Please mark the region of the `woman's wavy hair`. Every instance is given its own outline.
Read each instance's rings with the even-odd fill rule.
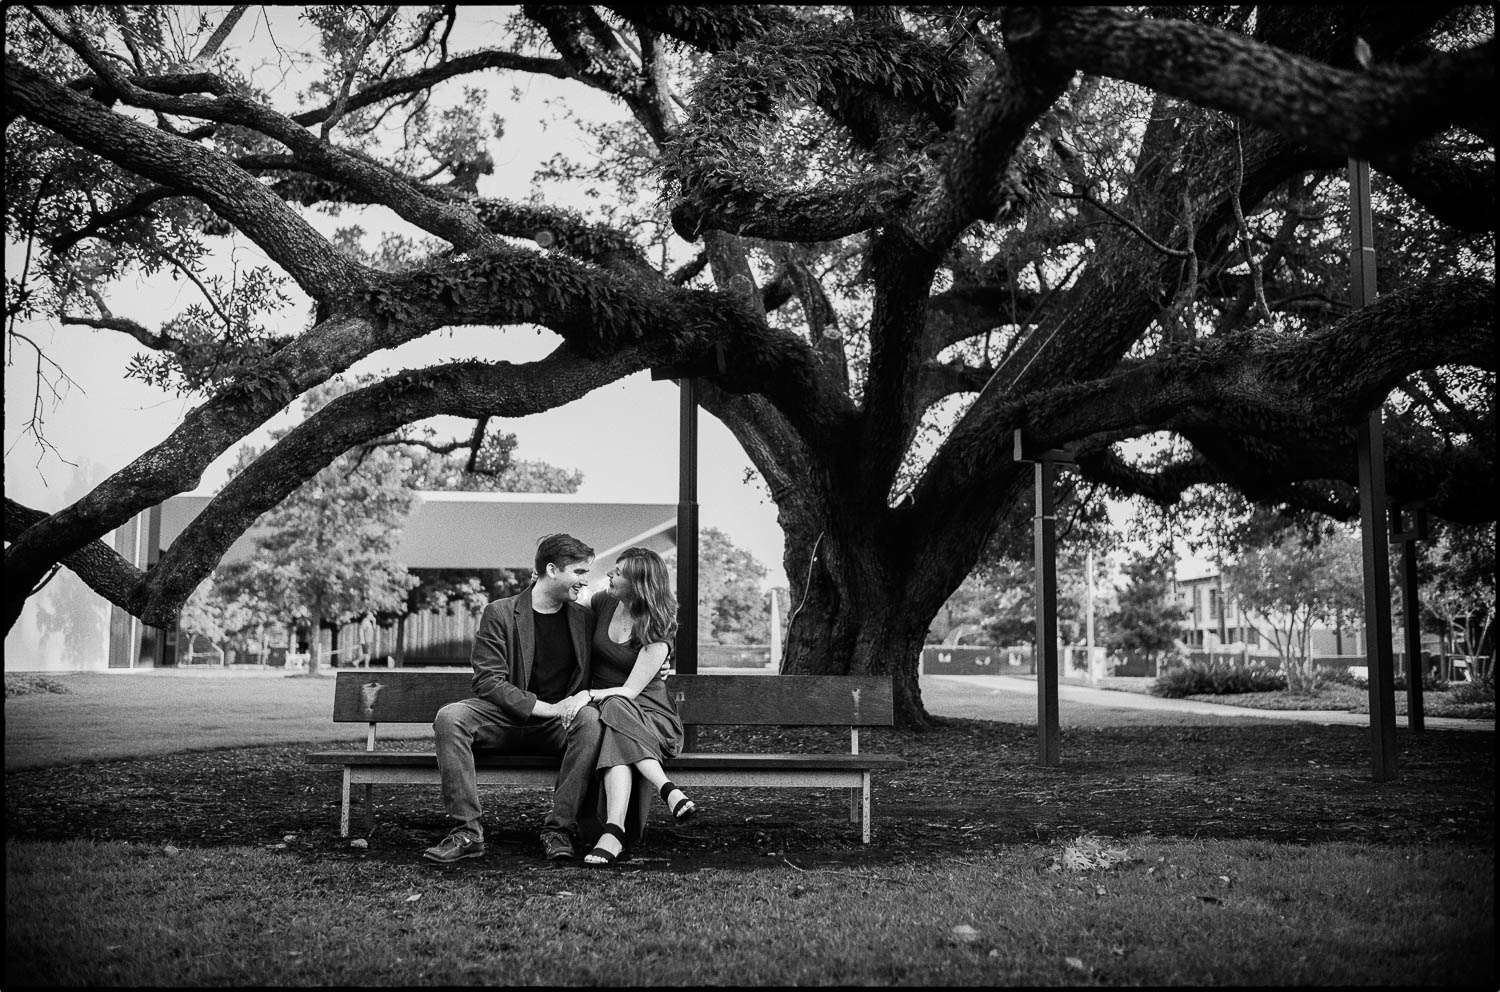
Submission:
[[[671,651],[675,651],[678,608],[665,563],[657,553],[646,548],[630,547],[621,552],[616,559],[616,565],[632,592],[627,608],[632,620],[631,642],[637,647],[664,641]]]

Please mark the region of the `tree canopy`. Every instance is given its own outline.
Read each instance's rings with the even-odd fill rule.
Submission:
[[[473,29],[476,7],[308,7],[316,80],[293,95],[253,73],[232,41],[246,7],[193,27],[172,6],[7,7],[6,16],[6,234],[27,246],[26,264],[5,282],[11,346],[28,348],[19,320],[44,318],[131,335],[148,350],[132,372],[202,399],[155,447],[69,506],[49,514],[6,500],[6,628],[51,567],[65,563],[101,595],[151,624],[168,624],[238,534],[347,449],[434,415],[505,419],[553,407],[642,369],[692,361],[722,347],[728,371],[703,383],[703,406],[737,436],[778,506],[792,588],[786,671],[893,673],[902,723],[923,724],[915,661],[927,626],[988,545],[1022,532],[1030,508],[1029,469],[1011,458],[1013,435],[1075,455],[1078,482],[1167,502],[1202,484],[1347,518],[1355,506],[1354,425],[1385,402],[1389,492],[1454,521],[1493,521],[1494,464],[1494,52],[1492,8],[1412,6],[959,7],[523,6],[498,28]],[[99,540],[146,507],[193,486],[207,465],[296,398],[372,353],[457,325],[538,325],[559,342],[540,362],[458,361],[394,374],[333,400],[245,467],[148,572],[133,568]],[[551,76],[609,94],[623,114],[596,129],[597,158],[559,154],[555,175],[603,177],[635,193],[585,213],[485,186],[501,128],[483,111],[482,84]],[[1353,155],[1373,163],[1380,300],[1362,308],[1348,302],[1345,161]],[[203,302],[167,317],[113,312],[108,288],[134,272],[171,269],[200,285]],[[309,222],[317,209],[388,211],[428,240],[384,241],[376,258]],[[222,238],[252,243],[271,264],[220,276],[205,261]],[[1157,431],[1174,440],[1157,458],[1133,458],[1127,442]]]

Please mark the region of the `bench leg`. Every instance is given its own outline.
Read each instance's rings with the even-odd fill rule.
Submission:
[[[373,802],[373,785],[367,783],[364,788],[364,822],[366,835],[372,834],[374,827]]]
[[[341,793],[340,837],[349,837],[350,817],[350,810],[351,776],[349,768],[345,766],[343,774]]]
[[[862,843],[867,844],[871,842],[872,829],[871,802],[871,789],[872,775],[870,771],[865,771],[862,776],[862,807],[861,811],[862,831]]]

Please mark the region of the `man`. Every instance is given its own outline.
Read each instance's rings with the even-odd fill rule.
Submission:
[[[562,764],[555,783],[553,805],[541,832],[544,854],[550,860],[574,858],[579,814],[592,783],[601,735],[597,709],[587,705],[592,612],[578,601],[593,563],[593,549],[567,534],[546,535],[538,544],[533,585],[518,595],[489,603],[483,612],[471,655],[474,697],[443,706],[433,721],[445,812],[458,823],[441,843],[424,851],[424,858],[444,864],[485,854],[474,754],[475,747],[518,753],[562,755]]]
[[[358,642],[358,651],[355,666],[366,668],[370,667],[376,634],[376,626],[373,613],[367,611],[363,616],[358,626],[357,634]]]

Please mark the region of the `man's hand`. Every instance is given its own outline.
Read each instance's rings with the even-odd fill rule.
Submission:
[[[661,668],[658,674],[658,678],[665,680],[675,672],[671,662],[671,655],[669,654],[663,661]]]
[[[556,705],[559,710],[559,715],[565,728],[569,727],[576,714],[589,702],[588,692],[584,690],[562,700]]]

